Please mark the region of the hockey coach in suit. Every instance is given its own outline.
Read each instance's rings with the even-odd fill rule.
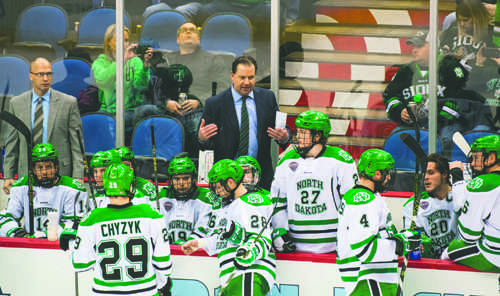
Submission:
[[[55,90],[51,89],[52,79],[52,68],[50,62],[43,58],[38,58],[31,63],[29,74],[33,89],[11,99],[9,108],[10,112],[24,122],[26,126],[32,130],[34,145],[39,143],[51,143],[59,153],[59,170],[61,175],[70,176],[83,182],[84,166],[78,136],[78,131],[82,131],[82,123],[75,98]],[[9,194],[11,186],[14,182],[14,177],[17,173],[19,178],[27,175],[28,170],[27,151],[27,144],[23,136],[15,129],[8,125],[4,164],[4,191]],[[43,121],[43,125],[39,125],[38,121]],[[36,108],[40,103],[43,108]],[[44,111],[38,114],[39,109]]]
[[[256,61],[250,56],[237,57],[233,62],[231,75],[232,87],[215,96],[209,98],[206,102],[198,134],[201,150],[214,150],[214,162],[224,159],[235,159],[240,156],[249,155],[256,158],[262,169],[262,175],[259,186],[269,190],[273,177],[273,170],[271,156],[271,138],[277,141],[284,150],[289,140],[289,133],[286,128],[275,128],[276,111],[280,111],[273,92],[255,86]],[[248,134],[246,140],[240,137],[240,131],[243,127],[242,118],[247,118]]]

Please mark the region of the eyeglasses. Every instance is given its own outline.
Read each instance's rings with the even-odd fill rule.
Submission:
[[[198,32],[198,28],[180,28],[179,31],[179,33],[183,33],[187,32],[196,33]]]
[[[32,74],[41,78],[42,77],[47,76],[49,77],[53,75],[53,72],[39,72],[37,73],[33,72],[29,72]]]

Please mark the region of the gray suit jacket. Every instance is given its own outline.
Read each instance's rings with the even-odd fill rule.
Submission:
[[[52,144],[59,153],[59,171],[61,175],[77,178],[83,178],[84,172],[84,166],[77,131],[82,135],[82,124],[76,100],[75,98],[58,91],[51,89],[51,94],[49,108],[49,116],[47,134],[47,141]],[[19,179],[27,174],[27,145],[23,136],[15,129],[8,125],[4,162],[4,179],[14,178],[16,172]],[[31,106],[32,90],[31,90],[11,99],[9,111],[25,123],[27,127],[31,130]]]

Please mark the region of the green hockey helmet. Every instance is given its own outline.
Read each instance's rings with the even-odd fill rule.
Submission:
[[[362,153],[358,162],[358,174],[372,178],[377,170],[383,171],[388,170],[393,170],[395,166],[395,163],[392,155],[385,151],[378,149],[369,149]]]
[[[32,151],[32,162],[45,161],[50,161],[48,160],[54,161],[57,165],[58,161],[58,152],[54,147],[53,145],[49,143],[44,143],[46,144],[36,144]]]
[[[238,183],[242,180],[243,176],[243,170],[237,162],[233,160],[227,159],[223,159],[214,164],[210,170],[208,174],[209,182],[212,183],[216,183],[221,181],[225,181],[230,178],[231,178]]]
[[[193,161],[188,157],[184,157],[180,158],[173,158],[169,165],[168,170],[169,175],[187,174],[196,175],[196,170]]]
[[[121,163],[113,163],[106,169],[103,175],[103,183],[105,192],[107,196],[128,196],[130,199],[132,196],[132,185],[134,178],[133,170],[129,167]]]
[[[99,151],[94,154],[90,162],[90,167],[93,168],[102,167],[106,167],[113,163],[120,163],[120,159],[117,154],[114,150],[109,150],[107,151]]]
[[[497,155],[500,155],[500,136],[496,135],[489,135],[476,139],[471,146],[471,152],[484,152],[488,153],[493,152],[497,152]]]
[[[244,171],[244,175],[243,180],[242,182],[247,189],[252,191],[256,189],[257,183],[259,182],[261,174],[261,168],[258,162],[254,157],[250,156],[240,156],[236,161],[242,168]],[[245,168],[250,168],[252,172],[252,176],[250,176],[250,177],[246,175]]]
[[[117,154],[118,156],[122,161],[125,160],[133,161],[134,159],[134,155],[132,151],[127,147],[121,146],[123,147],[117,147],[113,149]]]
[[[323,136],[327,138],[330,133],[331,129],[331,124],[329,119],[327,115],[321,112],[313,110],[308,110],[298,115],[298,116],[295,122],[296,123],[296,127],[306,129],[314,130],[323,132]]]
[[[225,206],[231,203],[234,199],[234,193],[237,188],[242,181],[244,173],[242,168],[236,161],[228,159],[223,159],[214,164],[210,170],[208,174],[209,184],[211,190],[215,197],[212,199],[213,207]],[[238,184],[235,188],[230,188],[227,181],[231,178]],[[225,191],[220,190],[217,184],[220,184]]]

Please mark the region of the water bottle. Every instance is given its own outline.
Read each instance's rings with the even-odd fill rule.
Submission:
[[[420,243],[418,250],[410,252],[409,253],[409,259],[412,260],[420,260],[421,258],[422,245]],[[416,232],[420,235],[422,233],[419,231]]]
[[[48,240],[51,241],[57,241],[58,239],[58,213],[56,212],[49,212],[48,215],[47,235]]]

